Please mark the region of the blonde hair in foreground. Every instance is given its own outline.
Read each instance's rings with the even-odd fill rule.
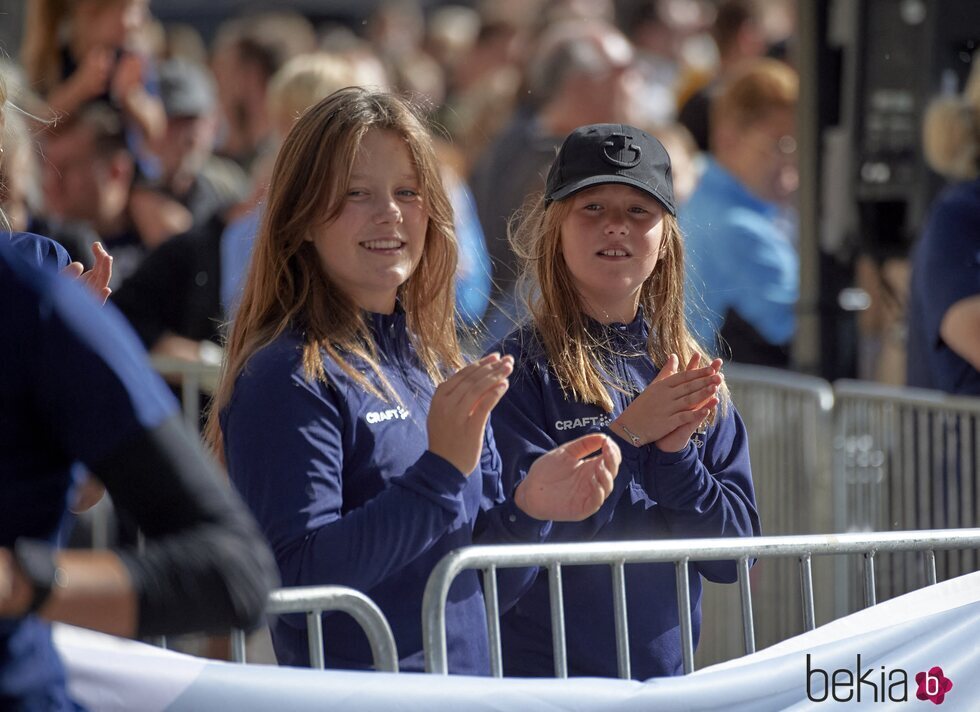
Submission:
[[[303,334],[303,367],[307,380],[326,380],[323,358],[332,359],[358,386],[384,400],[397,397],[381,372],[371,332],[361,309],[326,276],[313,243],[305,238],[314,230],[336,218],[343,208],[354,158],[365,134],[372,130],[392,131],[403,138],[417,170],[421,195],[428,215],[424,249],[418,266],[398,292],[417,357],[435,384],[463,363],[455,331],[454,289],[457,249],[449,200],[440,178],[431,139],[417,110],[407,101],[389,93],[353,88],[341,89],[313,106],[301,116],[284,140],[274,166],[265,212],[259,229],[242,298],[227,342],[225,366],[209,414],[207,437],[221,459],[223,448],[218,416],[230,400],[236,378],[247,366],[248,358],[291,328]],[[380,391],[352,362],[364,362],[382,384]]]
[[[571,209],[572,197],[546,205],[542,196],[530,203],[515,220],[517,225],[511,230],[511,242],[523,265],[521,278],[531,318],[560,385],[578,401],[597,405],[611,413],[614,407],[607,386],[628,394],[631,387],[603,368],[611,347],[587,329],[588,319],[561,251],[561,226]],[[665,211],[663,217],[663,233],[660,254],[654,271],[641,288],[639,304],[650,326],[646,350],[658,368],[662,368],[671,354],[677,354],[682,369],[695,352],[708,355],[687,330],[684,303],[684,264],[682,237],[676,218]],[[719,393],[723,409],[729,398],[724,382]]]

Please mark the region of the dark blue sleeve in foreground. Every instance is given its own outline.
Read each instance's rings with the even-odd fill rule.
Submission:
[[[115,309],[108,305],[101,308],[82,285],[60,277],[38,273],[35,278],[51,280],[40,301],[33,306],[35,332],[30,336],[37,379],[37,407],[60,439],[65,450],[90,465],[112,452],[135,433],[157,426],[178,410],[177,403],[158,375],[153,371],[136,336]],[[21,333],[16,336],[24,340],[28,335]]]
[[[66,267],[71,261],[70,256],[63,246],[49,238],[31,233],[16,232],[7,234],[10,244],[18,254],[30,263],[38,267],[46,268],[56,272]],[[1,234],[0,239],[4,239]]]

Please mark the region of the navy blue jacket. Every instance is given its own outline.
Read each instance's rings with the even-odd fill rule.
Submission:
[[[948,310],[958,302],[980,294],[980,179],[950,185],[937,198],[931,209],[921,238],[912,255],[912,270],[908,306],[907,385],[942,390],[949,393],[980,396],[980,372],[947,345],[940,334],[941,323]]]
[[[62,245],[47,237],[27,232],[6,233],[15,252],[19,254],[30,263],[37,266],[59,271],[67,266],[71,261],[68,253]]]
[[[467,478],[443,458],[427,451],[426,419],[434,388],[411,347],[403,312],[368,315],[383,371],[404,407],[370,395],[325,355],[326,382],[306,380],[302,367],[300,335],[288,332],[252,356],[236,382],[232,399],[221,415],[228,470],[272,546],[284,586],[342,584],[363,591],[379,605],[392,626],[403,670],[422,670],[421,604],[425,584],[435,564],[452,550],[473,543],[475,536],[486,542],[541,541],[551,526],[526,516],[504,497],[500,476],[500,463],[489,427],[479,469]],[[477,572],[467,570],[455,580],[446,610],[450,672],[486,675],[489,669],[485,611]],[[367,668],[372,662],[366,639],[347,615],[327,615],[324,619],[325,653],[328,667]],[[280,664],[308,665],[308,647],[303,616],[283,616],[272,624],[273,641]],[[363,363],[357,367],[378,386],[377,379]]]
[[[613,413],[567,399],[532,328],[526,327],[511,334],[494,350],[513,355],[516,363],[509,390],[490,416],[504,465],[504,489],[511,492],[540,454],[592,431],[612,435],[624,455],[613,492],[597,513],[580,523],[553,523],[549,541],[603,541],[759,535],[760,529],[750,469],[747,433],[733,405],[709,428],[701,448],[692,443],[678,453],[663,452],[652,444],[637,448],[610,430],[609,424],[633,398],[609,388],[614,405]],[[626,582],[632,675],[638,679],[682,673],[682,662],[673,564],[626,565]],[[563,567],[563,581],[569,674],[615,676],[617,667],[610,567],[604,565]],[[503,620],[505,672],[510,675],[552,676],[553,666],[547,575],[541,575]],[[659,373],[644,351],[648,326],[640,315],[632,323],[603,326],[593,323],[601,338],[609,337],[614,355],[608,356],[611,372],[637,394]],[[693,563],[689,568],[695,643],[700,629],[701,575],[715,582],[731,582],[737,578],[735,561]]]

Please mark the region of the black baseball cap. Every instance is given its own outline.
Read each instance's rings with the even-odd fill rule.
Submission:
[[[545,194],[545,204],[566,198],[579,191],[596,185],[614,183],[628,185],[644,191],[659,201],[672,216],[676,214],[669,155],[659,140],[638,128],[622,124],[594,124],[576,128],[564,141],[548,173]]]

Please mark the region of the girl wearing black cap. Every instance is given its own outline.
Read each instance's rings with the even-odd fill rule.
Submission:
[[[635,127],[604,124],[579,128],[566,139],[550,171],[545,193],[524,212],[512,236],[529,282],[529,323],[510,335],[495,349],[516,359],[510,387],[491,417],[504,465],[504,488],[518,486],[536,456],[587,432],[606,432],[619,442],[624,457],[613,492],[596,514],[579,523],[554,524],[550,541],[622,540],[757,535],[759,531],[745,429],[727,394],[717,359],[702,367],[702,350],[688,332],[684,319],[683,246],[675,215],[669,156],[658,141]],[[645,564],[626,567],[632,677],[641,678],[681,673],[682,662],[673,565]],[[609,567],[573,567],[564,573],[570,675],[617,675],[617,663]],[[540,576],[503,620],[504,664],[508,674],[530,676],[554,673],[547,577]],[[691,563],[690,576],[695,642],[700,628],[701,575],[719,583],[736,580],[735,561]]]

